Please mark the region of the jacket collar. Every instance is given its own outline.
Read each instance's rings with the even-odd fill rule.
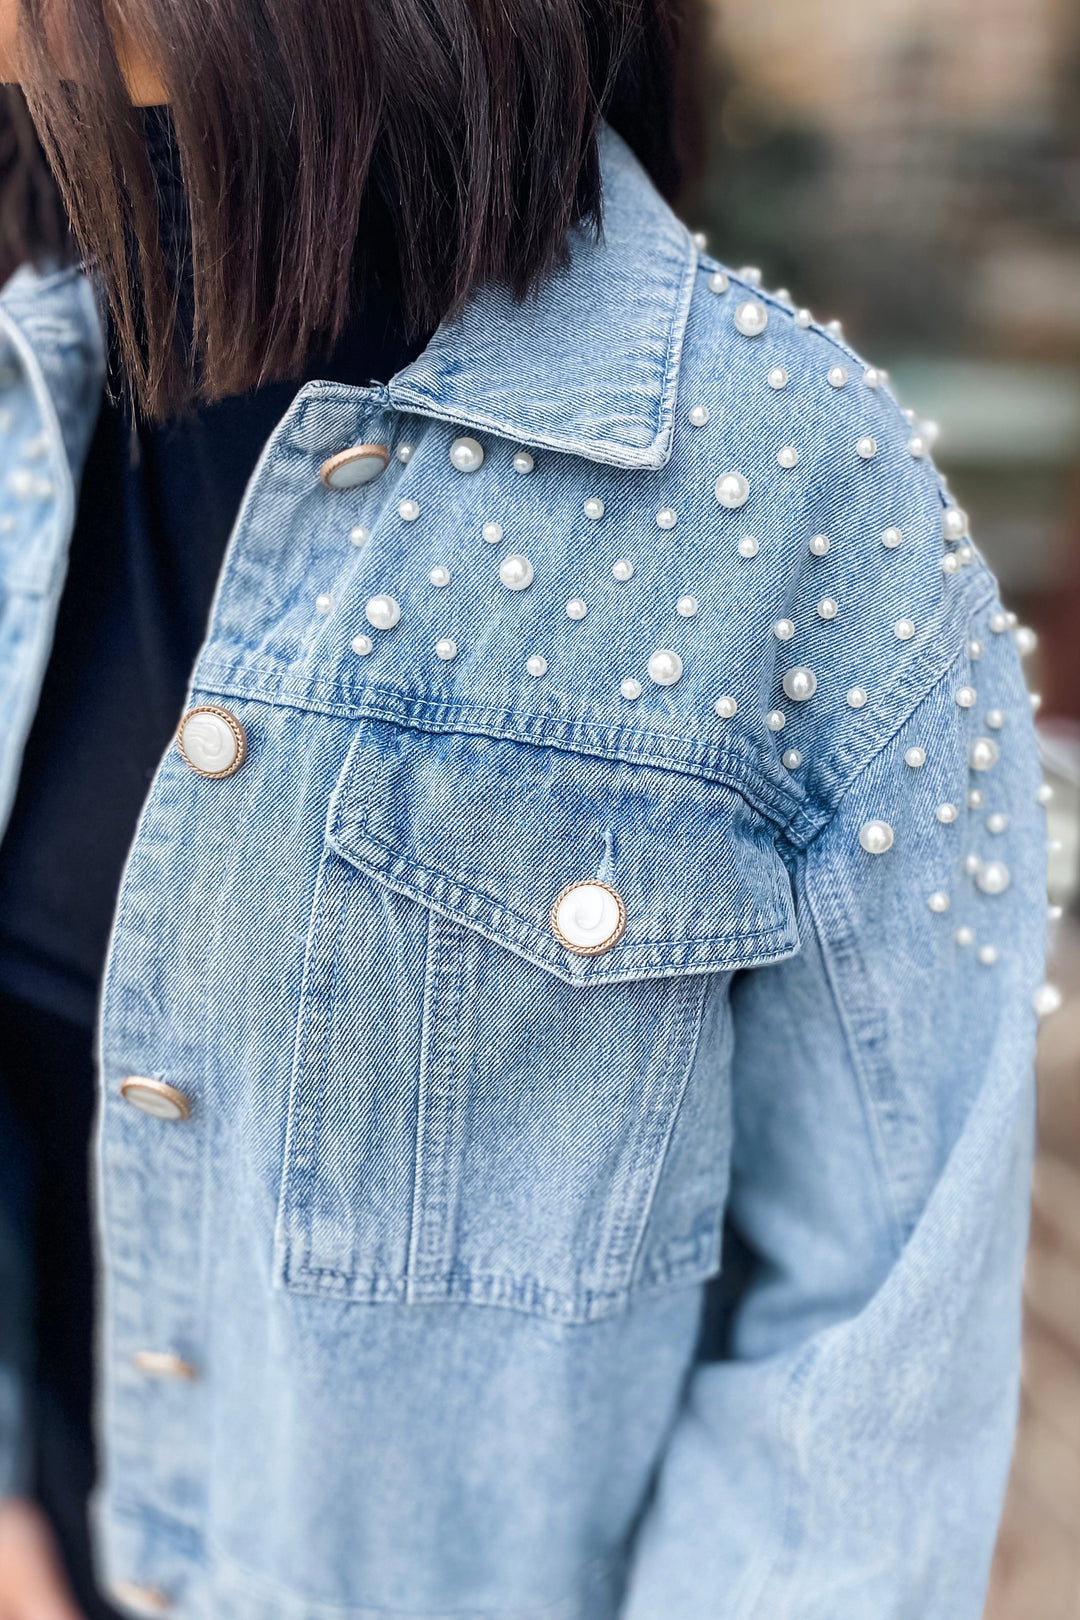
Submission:
[[[599,239],[582,229],[572,233],[568,260],[522,303],[501,287],[488,287],[475,294],[459,317],[442,324],[418,359],[391,379],[388,390],[392,405],[532,445],[628,468],[662,467],[670,456],[679,361],[698,256],[688,231],[665,204],[624,142],[606,125],[601,130],[603,225]]]

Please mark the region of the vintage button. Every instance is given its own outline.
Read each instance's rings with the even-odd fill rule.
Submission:
[[[121,1606],[142,1615],[157,1615],[166,1613],[172,1606],[170,1599],[160,1589],[146,1585],[125,1581],[118,1581],[111,1586],[111,1595],[114,1601]]]
[[[119,1089],[124,1100],[144,1113],[165,1121],[182,1121],[189,1118],[191,1111],[191,1100],[181,1091],[169,1084],[155,1078],[142,1076],[129,1076],[122,1081]]]
[[[605,953],[615,945],[623,934],[626,923],[626,909],[618,892],[608,884],[595,880],[583,880],[568,885],[558,896],[552,907],[550,918],[552,930],[561,944],[575,955],[589,956]]]
[[[150,1376],[176,1379],[186,1381],[194,1381],[197,1376],[195,1368],[174,1352],[147,1350],[141,1350],[134,1353],[131,1359],[136,1369]]]
[[[177,745],[182,758],[191,769],[206,778],[218,779],[230,776],[240,768],[246,756],[246,736],[243,725],[231,712],[216,705],[203,705],[192,709],[183,716],[177,730]]]
[[[390,454],[388,447],[381,444],[360,444],[341,451],[325,460],[320,467],[320,477],[328,488],[337,490],[354,488],[367,483],[381,475],[389,464]]]

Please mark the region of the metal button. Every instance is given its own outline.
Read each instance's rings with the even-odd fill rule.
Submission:
[[[597,880],[581,880],[569,885],[559,894],[552,907],[550,921],[555,936],[566,949],[577,955],[590,956],[604,953],[611,949],[622,936],[626,925],[626,910],[621,897],[613,887]]]
[[[197,1375],[194,1367],[173,1352],[146,1350],[141,1350],[132,1355],[132,1362],[136,1369],[151,1376],[177,1379],[187,1381],[195,1381]]]
[[[158,1588],[127,1581],[118,1581],[111,1586],[111,1596],[115,1602],[125,1608],[142,1615],[158,1615],[167,1612],[172,1606],[170,1599]]]
[[[380,444],[361,444],[347,448],[330,457],[321,464],[319,476],[328,488],[337,490],[354,488],[372,481],[383,473],[390,461],[390,453],[387,446]]]
[[[191,1116],[191,1100],[181,1091],[165,1082],[151,1077],[139,1076],[129,1076],[120,1083],[120,1092],[125,1101],[146,1114],[165,1121],[184,1121]]]
[[[239,719],[229,711],[216,705],[204,705],[189,710],[182,718],[177,730],[177,742],[180,754],[191,769],[206,778],[219,779],[233,775],[245,761],[247,747],[245,730]]]

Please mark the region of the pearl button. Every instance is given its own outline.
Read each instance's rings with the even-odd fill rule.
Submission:
[[[587,605],[582,598],[572,598],[566,602],[566,613],[571,620],[578,621],[583,620],[587,614]]]
[[[484,449],[474,437],[462,436],[454,440],[450,447],[449,456],[452,464],[459,472],[470,473],[477,471],[484,461]]]
[[[634,570],[634,566],[632,562],[626,559],[619,559],[613,564],[612,572],[615,579],[621,582],[627,581],[632,577]]]
[[[607,953],[622,937],[626,924],[626,909],[618,892],[608,884],[594,880],[584,880],[569,885],[557,897],[551,909],[550,924],[559,943],[576,955],[589,956]]]
[[[720,295],[727,292],[730,284],[728,276],[722,271],[716,271],[710,275],[708,282],[709,291],[715,295]]]
[[[141,1076],[129,1076],[121,1082],[119,1090],[125,1101],[140,1111],[157,1119],[171,1122],[188,1120],[191,1113],[191,1100],[180,1090],[158,1079]]]
[[[440,638],[436,643],[435,649],[437,657],[442,661],[449,662],[456,658],[458,653],[458,647],[452,639],[446,638]]]
[[[515,591],[525,589],[532,583],[534,576],[533,566],[527,558],[518,554],[511,554],[501,561],[498,572],[501,582],[509,590]]]
[[[620,690],[623,698],[631,701],[640,698],[642,691],[642,686],[639,680],[632,677],[627,677],[621,683]]]
[[[372,537],[371,531],[366,525],[356,525],[350,530],[349,539],[354,546],[361,547],[369,543]]]
[[[793,621],[782,617],[774,623],[773,630],[774,637],[779,641],[786,642],[794,637],[795,629]]]
[[[830,540],[825,534],[819,534],[812,537],[808,543],[809,552],[814,556],[821,557],[827,553],[830,547]]]
[[[199,775],[211,779],[225,778],[235,773],[243,763],[246,755],[246,734],[240,721],[229,711],[215,705],[203,705],[188,711],[181,720],[177,732],[178,749],[186,764]]]
[[[382,474],[389,463],[390,455],[388,448],[381,444],[360,444],[342,451],[324,461],[320,468],[320,477],[326,487],[336,490],[350,489],[368,483]]]
[[[925,749],[919,746],[912,746],[905,751],[904,758],[907,765],[912,768],[920,768],[925,765],[927,757]]]
[[[548,663],[545,657],[541,655],[531,655],[526,662],[526,668],[529,675],[535,678],[541,678],[547,673]]]
[[[515,472],[523,475],[532,473],[535,466],[534,457],[527,451],[519,451],[514,455],[512,464]]]
[[[955,804],[945,802],[936,806],[935,815],[940,824],[947,825],[957,821],[959,812]]]
[[[892,847],[894,840],[894,830],[886,821],[874,819],[863,824],[858,833],[859,843],[866,852],[876,855],[886,852]]]
[[[888,549],[895,549],[902,543],[902,529],[891,525],[883,531],[880,538],[882,546]]]
[[[781,390],[786,387],[789,381],[789,374],[783,366],[776,366],[769,369],[767,376],[768,385],[775,390]]]
[[[725,695],[717,698],[714,707],[715,712],[721,719],[730,719],[736,714],[738,706],[735,697]]]
[[[665,530],[671,530],[676,524],[677,520],[677,516],[674,510],[669,507],[664,507],[659,510],[656,515],[656,522],[658,527]]]
[[[957,541],[963,538],[967,531],[968,523],[967,514],[961,509],[957,507],[948,507],[942,512],[941,523],[943,538],[947,541]]]
[[[365,607],[365,617],[371,626],[380,630],[390,630],[399,622],[401,611],[399,603],[391,596],[381,593],[369,599]]]
[[[686,618],[691,618],[696,616],[699,610],[699,602],[692,596],[686,595],[679,598],[676,605],[676,610],[679,615]]]
[[[738,331],[743,335],[750,338],[757,337],[765,331],[768,321],[768,312],[766,307],[760,300],[749,299],[741,302],[737,305],[734,315],[734,323]]]
[[[928,905],[931,911],[938,914],[945,914],[950,908],[950,897],[943,891],[935,891],[928,896]]]
[[[804,702],[813,696],[817,688],[817,678],[812,670],[804,666],[796,666],[785,673],[782,684],[786,695],[793,701]]]
[[[585,500],[583,507],[585,516],[592,521],[598,521],[603,518],[605,511],[605,504],[600,497],[591,497]]]
[[[1010,886],[1011,878],[1009,870],[1003,862],[994,860],[982,864],[974,875],[976,884],[980,891],[988,895],[997,895],[1002,893]]]
[[[797,463],[799,458],[798,451],[792,446],[783,446],[777,454],[777,462],[783,469],[791,470]]]
[[[755,536],[743,536],[738,543],[738,552],[743,559],[750,559],[756,556],[759,550],[759,542]]]
[[[841,365],[837,365],[830,368],[827,373],[827,378],[829,385],[835,389],[843,388],[848,380],[848,371]]]
[[[187,1381],[195,1381],[197,1375],[194,1367],[173,1352],[146,1350],[134,1352],[131,1359],[136,1369],[150,1376],[176,1379]]]
[[[647,671],[651,680],[659,686],[667,687],[676,684],[682,676],[683,666],[681,657],[673,651],[661,649],[653,652],[648,661]]]
[[[695,405],[688,410],[688,420],[694,427],[699,428],[704,427],[707,423],[709,419],[709,413],[708,408],[703,405]]]
[[[350,644],[352,651],[359,656],[367,656],[372,652],[374,643],[370,637],[365,634],[358,634],[352,640]]]
[[[854,687],[847,692],[846,699],[848,706],[856,709],[860,709],[866,705],[868,701],[868,695],[865,689],[858,687]]]
[[[489,520],[483,524],[481,533],[485,542],[493,545],[501,542],[504,533],[503,526],[497,521]]]
[[[722,475],[716,480],[715,491],[716,499],[724,508],[737,509],[743,506],[749,498],[750,490],[749,482],[740,472],[730,472]]]
[[[867,460],[872,459],[876,456],[878,449],[877,441],[871,435],[863,435],[856,442],[856,453],[862,459]]]
[[[432,585],[440,588],[444,588],[450,584],[450,575],[449,571],[445,566],[437,565],[430,570],[429,575],[429,580]]]
[[[398,513],[403,521],[411,522],[416,520],[419,515],[419,504],[413,499],[407,498],[401,500],[398,505]]]

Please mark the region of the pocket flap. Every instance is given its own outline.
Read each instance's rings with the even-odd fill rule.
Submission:
[[[571,983],[606,983],[760,965],[791,955],[798,945],[790,881],[775,847],[773,825],[730,787],[675,771],[482,736],[423,732],[374,721],[358,733],[329,811],[328,840],[345,859],[391,888],[470,927]],[[551,924],[552,905],[567,886],[585,879],[613,887],[625,908],[625,928],[615,944],[599,955],[579,955],[559,942]]]

